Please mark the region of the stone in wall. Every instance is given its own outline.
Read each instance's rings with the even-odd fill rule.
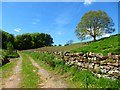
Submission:
[[[78,66],[82,66],[82,63],[80,62],[77,63]]]
[[[96,54],[91,52],[89,52],[88,51],[87,56],[91,58],[96,56]]]
[[[97,55],[96,53],[96,57],[101,58],[103,57],[103,54],[102,53],[98,53]]]
[[[64,60],[66,61],[69,61],[69,56],[64,56]]]
[[[107,70],[105,69],[100,69],[101,71],[101,73],[106,74],[107,72]]]
[[[80,57],[78,56],[83,56],[84,55],[81,51],[80,53],[76,53],[76,56]]]
[[[94,67],[94,63],[90,63],[89,65],[90,66],[88,67],[93,69]]]
[[[65,56],[69,56],[69,53],[71,52],[64,52],[63,55]]]

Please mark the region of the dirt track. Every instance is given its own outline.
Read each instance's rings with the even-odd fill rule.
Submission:
[[[48,71],[42,67],[37,63],[34,61],[36,60],[34,60],[28,55],[26,56],[28,56],[30,61],[32,62],[33,66],[37,67],[38,69],[38,74],[40,77],[40,81],[41,79],[42,83],[38,83],[38,87],[39,86],[38,88],[67,88],[69,87],[66,82],[64,77],[59,76],[53,73]],[[3,81],[2,86],[2,88],[19,88],[19,85],[21,81],[21,69],[22,61],[22,57],[21,55],[17,63],[17,64],[14,69],[13,74],[13,75]]]
[[[41,77],[42,82],[43,83],[39,84],[40,88],[67,88],[68,87],[65,81],[66,80],[64,80],[58,76],[50,72],[49,72],[36,63],[29,55],[29,57],[33,65],[39,69],[38,73]]]
[[[22,58],[21,55],[17,63],[16,67],[15,67],[13,72],[14,72],[12,76],[6,79],[3,83],[2,87],[5,88],[18,88],[19,86],[19,85],[21,78],[21,68],[22,62]]]

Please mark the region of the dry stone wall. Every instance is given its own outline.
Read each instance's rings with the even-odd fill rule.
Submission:
[[[108,56],[104,56],[101,54],[97,54],[90,52],[85,54],[81,53],[65,53],[64,55],[64,59],[66,62],[66,64],[71,65],[76,65],[81,69],[88,69],[90,70],[99,77],[104,76],[102,77],[117,78],[120,76],[119,68],[120,70],[119,65],[119,63],[120,55],[113,55],[109,53],[109,55]]]
[[[119,68],[120,62],[120,55],[114,55],[111,53],[110,53],[106,56],[105,56],[102,54],[101,53],[97,54],[90,52],[89,52],[85,54],[81,53],[83,52],[77,53],[63,52],[61,51],[57,52],[59,51],[55,51],[47,52],[49,51],[44,51],[44,53],[50,53],[61,56],[61,58],[65,61],[67,65],[77,65],[80,70],[87,69],[91,70],[92,72],[93,73],[99,77],[115,78],[119,78],[120,76],[120,66]],[[39,52],[38,50],[37,52]]]

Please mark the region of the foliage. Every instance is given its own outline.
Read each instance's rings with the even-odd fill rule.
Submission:
[[[15,38],[15,48],[21,50],[35,48],[46,46],[51,46],[53,42],[53,40],[51,36],[47,34],[41,33],[35,33],[29,34],[31,33],[25,33],[27,34],[17,35]]]
[[[82,40],[88,37],[92,37],[94,40],[95,42],[96,38],[96,37],[101,36],[105,33],[105,34],[107,33],[111,33],[116,30],[113,28],[114,24],[112,19],[108,16],[106,12],[100,10],[98,11],[90,11],[86,13],[85,14],[82,18],[77,27],[76,31],[75,31],[77,35],[79,38],[80,39]]]
[[[60,43],[58,46],[62,46]]]
[[[21,49],[19,50],[23,49],[27,49],[25,48],[30,49],[32,45],[32,41],[31,43],[32,39],[31,35],[27,33],[28,34],[17,35],[15,38],[15,48],[17,49]]]
[[[7,58],[18,58],[19,57],[19,53],[18,55],[17,50],[13,50],[10,54],[8,50],[1,49],[3,50],[0,51],[2,54],[2,58],[6,57]]]
[[[2,40],[2,49],[9,49],[7,48],[11,49],[9,48],[13,49],[11,48],[15,49],[13,48],[20,50],[29,49],[42,47],[47,46],[51,46],[53,43],[53,39],[49,34],[41,33],[30,33],[32,34],[28,33],[20,35],[17,35],[15,38],[13,35],[1,30],[0,29],[0,33],[2,33],[2,38],[1,36]]]
[[[15,44],[14,44],[14,36],[11,34],[8,33],[2,30],[0,30],[0,33],[2,33],[2,37],[1,38],[2,38],[2,49],[1,50],[3,58],[5,56],[6,58],[16,58],[20,56],[18,55],[17,51],[14,50],[14,46]],[[3,49],[3,50],[2,50]]]
[[[19,56],[19,54],[14,52],[11,54],[9,54],[5,57],[10,58],[18,58]]]
[[[66,44],[63,46],[68,46],[70,44]]]
[[[80,88],[88,88],[86,87],[91,88],[118,88],[119,86],[119,82],[120,84],[119,80],[113,80],[106,78],[98,78],[91,73],[90,71],[86,70],[80,71],[77,66],[72,66],[66,65],[64,61],[60,59],[55,58],[53,55],[45,53],[29,52],[25,52],[28,54],[31,56],[32,56],[33,59],[37,61],[36,62],[45,68],[49,70],[51,70],[59,74],[60,74],[64,75],[69,74],[69,76],[67,76],[68,81],[71,85],[75,85],[75,87]]]
[[[53,45],[56,46],[58,45]]]
[[[99,41],[94,42],[82,47],[82,48],[71,50],[71,52],[81,52],[85,53],[89,52],[100,53],[104,53],[102,54],[106,55],[110,52],[114,53],[115,54],[120,54],[119,49],[118,42],[119,44],[118,39],[120,36],[120,34],[118,34],[113,36],[112,36],[98,40]]]
[[[10,42],[13,46],[14,44],[14,36],[13,35],[1,30],[0,29],[0,33],[2,33],[2,47],[3,49],[7,49],[7,43]]]
[[[14,48],[11,42],[8,42],[7,45],[8,54],[12,54]]]

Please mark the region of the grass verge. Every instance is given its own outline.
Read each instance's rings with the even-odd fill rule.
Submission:
[[[18,59],[17,59],[13,61],[11,61],[11,62],[6,64],[1,67],[0,67],[2,70],[2,79],[5,79],[9,77],[13,74],[13,70],[17,63]]]
[[[64,75],[68,74],[69,72],[69,76],[67,76],[67,79],[68,83],[76,87],[77,88],[119,88],[119,84],[120,84],[119,80],[113,80],[106,78],[98,78],[91,73],[90,71],[86,70],[81,71],[77,69],[77,66],[69,66],[65,64],[63,60],[55,58],[53,55],[49,54],[42,53],[32,52],[25,52],[28,54],[32,57],[35,61],[46,69],[50,71],[57,72],[57,74]]]
[[[22,57],[23,57],[22,66],[22,80],[21,81],[20,88],[37,88],[40,81],[40,77],[39,79],[40,76],[37,74],[38,70],[36,67],[34,67],[28,57],[23,53],[21,53]]]

